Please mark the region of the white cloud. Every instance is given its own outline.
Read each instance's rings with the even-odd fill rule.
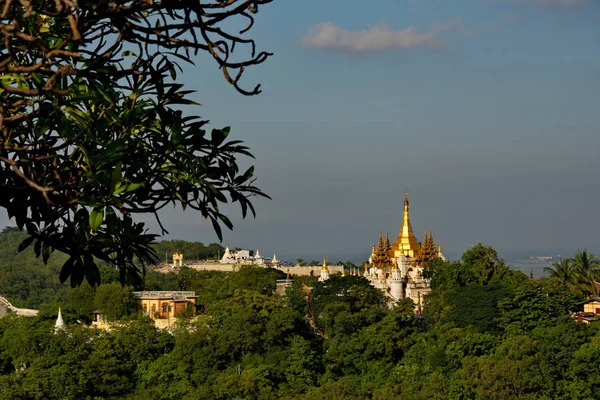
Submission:
[[[302,39],[302,45],[307,48],[316,48],[349,53],[365,53],[421,47],[434,48],[445,47],[446,43],[438,37],[441,33],[455,31],[462,32],[466,30],[460,17],[457,17],[432,25],[427,32],[419,32],[416,28],[412,27],[399,30],[394,30],[384,23],[361,31],[351,31],[341,28],[330,22],[320,23],[312,26]]]

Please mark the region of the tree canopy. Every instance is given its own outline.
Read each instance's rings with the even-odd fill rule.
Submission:
[[[92,285],[100,282],[97,259],[119,266],[121,283],[141,284],[140,276],[146,265],[156,262],[157,255],[150,245],[158,235],[146,231],[144,223],[134,221],[135,214],[154,215],[165,233],[158,212],[170,203],[192,208],[211,220],[217,235],[221,239],[221,224],[232,229],[232,222],[218,208],[223,203],[238,202],[243,216],[256,212],[250,200],[252,196],[268,197],[254,184],[253,167],[240,171],[239,158],[252,155],[241,141],[228,139],[230,128],[206,130],[207,120],[182,113],[181,106],[196,105],[177,78],[184,64],[192,64],[199,53],[208,53],[235,89],[244,95],[259,94],[260,86],[245,90],[240,82],[245,69],[265,61],[271,53],[256,50],[256,43],[243,35],[252,28],[258,8],[272,0],[184,1],[4,1],[0,17],[0,131],[3,139],[0,148],[0,204],[21,230],[25,227],[30,237],[23,242],[22,248],[33,245],[35,253],[46,262],[53,251],[60,251],[68,256],[60,271],[60,281],[78,285],[85,279]]]

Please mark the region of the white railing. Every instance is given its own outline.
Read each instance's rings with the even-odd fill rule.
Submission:
[[[133,295],[137,298],[162,298],[181,299],[185,298],[196,297],[195,292],[193,291],[143,291],[139,292],[133,292]]]

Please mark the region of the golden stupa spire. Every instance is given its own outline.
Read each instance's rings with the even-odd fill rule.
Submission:
[[[417,241],[412,231],[412,228],[410,223],[409,210],[408,189],[406,189],[405,196],[404,205],[403,220],[400,232],[393,246],[394,253],[394,257],[398,257],[399,255],[404,254],[409,257],[413,258],[418,255],[421,247]]]
[[[368,275],[368,263],[365,262],[364,265],[364,274],[365,276]]]
[[[390,250],[391,248],[389,240],[389,234],[387,231],[386,234],[384,245],[384,250],[385,248],[386,252]]]
[[[324,257],[323,266],[322,264],[322,269],[323,271],[327,271],[328,270],[327,268],[327,264],[326,257]]]

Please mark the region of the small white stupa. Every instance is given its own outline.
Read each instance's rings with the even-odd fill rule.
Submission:
[[[279,260],[277,258],[275,252],[274,255],[271,261],[272,264],[278,264],[279,262]]]
[[[259,250],[257,249],[255,254],[254,257],[254,263],[258,265],[264,265],[264,259],[260,254]]]
[[[327,266],[326,257],[324,257],[323,265],[322,265],[320,277],[318,279],[319,282],[323,282],[329,279],[330,277],[329,271]]]
[[[63,319],[61,311],[61,308],[59,307],[57,319],[55,325],[55,330],[54,328],[55,333],[59,331],[64,331],[66,327],[66,326]]]
[[[236,259],[235,255],[233,254],[232,253],[227,243],[226,247],[225,252],[223,256],[220,261],[220,263],[225,264],[230,264],[235,263]]]

